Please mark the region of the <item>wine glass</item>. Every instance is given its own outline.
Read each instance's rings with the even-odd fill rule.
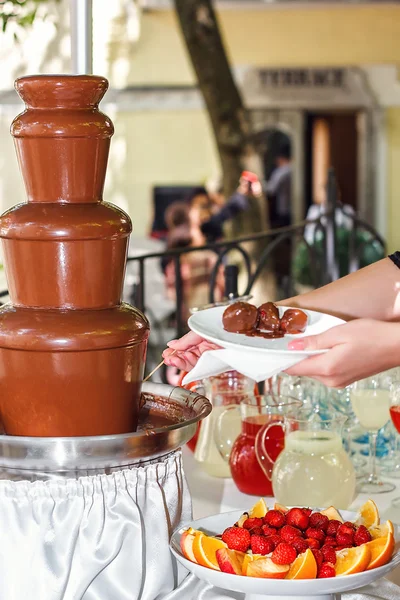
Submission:
[[[390,414],[392,421],[398,433],[400,434],[400,380],[395,380],[397,381],[393,381],[390,390],[390,400],[391,398]],[[392,505],[397,508],[400,508],[400,496],[392,501]]]
[[[395,487],[392,483],[381,480],[377,473],[376,452],[378,431],[389,421],[390,417],[391,390],[392,378],[388,372],[384,372],[363,380],[357,382],[353,384],[351,392],[351,402],[354,412],[358,419],[361,426],[368,431],[369,435],[370,454],[369,452],[370,462],[369,474],[361,479],[358,489],[361,492],[370,494],[391,492]]]

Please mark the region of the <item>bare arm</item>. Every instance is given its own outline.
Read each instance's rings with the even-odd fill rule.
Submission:
[[[295,306],[332,314],[347,320],[358,318],[367,318],[385,321],[400,321],[400,270],[388,257],[323,287],[302,295],[284,300],[280,304],[290,306]]]

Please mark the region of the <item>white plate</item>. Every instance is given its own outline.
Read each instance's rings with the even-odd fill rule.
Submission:
[[[184,557],[180,548],[180,538],[183,532],[189,527],[202,530],[212,535],[220,534],[228,527],[232,526],[242,515],[244,511],[235,511],[211,516],[188,523],[175,531],[171,539],[170,546],[174,555],[185,567],[199,578],[214,586],[231,591],[244,592],[249,599],[253,595],[259,595],[259,600],[262,598],[269,599],[280,597],[306,598],[308,596],[316,596],[328,600],[331,595],[356,589],[369,584],[387,574],[400,564],[400,532],[399,527],[395,526],[396,547],[395,552],[390,562],[379,568],[357,574],[334,578],[306,580],[287,580],[255,578],[228,574],[201,566],[191,562]],[[357,513],[346,511],[340,511],[345,520],[354,521]]]
[[[305,333],[294,335],[286,335],[282,338],[274,339],[267,339],[259,337],[250,337],[243,334],[231,333],[224,330],[222,320],[222,315],[227,307],[216,307],[197,312],[189,318],[188,323],[190,329],[205,339],[224,348],[244,348],[269,354],[272,353],[310,356],[308,355],[319,354],[327,350],[301,351],[288,350],[288,344],[291,340],[300,338],[306,336],[322,333],[335,326],[345,323],[342,319],[326,314],[308,310],[304,310],[308,317],[308,323]],[[290,307],[279,307],[280,316]]]

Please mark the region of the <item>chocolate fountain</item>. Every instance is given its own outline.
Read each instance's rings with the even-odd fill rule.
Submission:
[[[113,126],[109,118],[99,111],[98,105],[109,85],[103,77],[85,76],[35,76],[18,79],[15,86],[27,109],[14,120],[11,129],[29,201],[16,206],[0,217],[0,233],[11,302],[0,309],[0,412],[5,434],[0,436],[0,526],[3,535],[0,550],[0,596],[12,600],[67,600],[102,598],[160,599],[175,588],[182,576],[168,548],[170,533],[181,521],[190,518],[190,497],[183,472],[180,447],[194,435],[199,420],[211,413],[209,400],[193,392],[160,384],[142,384],[149,330],[148,321],[139,310],[121,302],[121,298],[131,221],[122,210],[101,200]],[[31,565],[20,579],[21,566]]]

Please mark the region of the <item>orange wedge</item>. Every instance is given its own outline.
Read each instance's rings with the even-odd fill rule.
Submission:
[[[377,507],[373,500],[369,500],[360,508],[356,522],[357,525],[363,525],[369,529],[370,528],[379,526],[380,522],[379,512]]]
[[[205,535],[203,532],[197,531],[193,543],[193,554],[198,564],[216,570],[220,570],[216,556],[216,551],[222,548],[227,548],[226,544],[220,539]]]
[[[389,532],[387,536],[383,537],[377,538],[366,544],[369,549],[371,553],[370,561],[366,570],[370,570],[382,566],[390,561],[391,557],[392,557],[395,545],[395,540],[393,535]]]
[[[394,538],[394,528],[393,523],[389,520],[384,523],[374,527],[369,528],[369,530],[373,540],[378,538],[387,537],[390,532]]]
[[[336,553],[337,560],[335,567],[336,576],[341,576],[359,573],[365,571],[370,563],[371,557],[371,552],[366,543],[360,546],[341,550]]]
[[[246,575],[250,577],[255,577],[277,579],[284,579],[289,571],[289,565],[278,565],[274,563],[271,559],[272,558],[264,557],[263,558],[255,560],[248,562],[247,568]]]
[[[268,508],[263,498],[260,498],[260,499],[252,508],[249,512],[249,517],[252,518],[263,518],[266,514],[268,510]]]
[[[317,574],[317,564],[314,556],[311,550],[309,549],[297,557],[290,567],[290,569],[286,576],[286,579],[312,579],[316,578]]]
[[[339,521],[343,523],[344,521],[342,517],[338,511],[332,506],[322,511],[321,512],[321,513],[329,518],[329,520],[335,520]]]

